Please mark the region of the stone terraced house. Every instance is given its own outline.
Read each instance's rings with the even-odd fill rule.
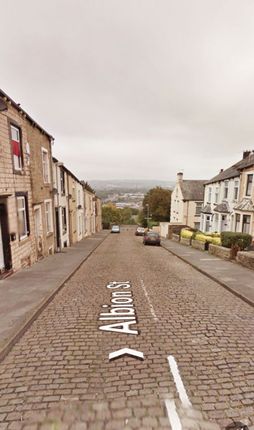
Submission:
[[[0,216],[0,273],[8,274],[8,272],[15,271],[23,267],[30,265],[40,258],[53,252],[54,246],[52,207],[52,193],[51,146],[53,138],[16,103],[0,89]]]
[[[254,154],[250,151],[244,151],[243,155],[243,159],[231,166],[225,170],[221,170],[218,175],[205,183],[204,204],[202,209],[201,228],[202,232],[212,232],[233,231],[244,232],[253,234],[253,216],[254,210],[253,203],[254,193],[253,195]]]
[[[70,246],[70,240],[69,217],[69,203],[68,180],[68,175],[64,167],[63,163],[58,161],[54,156],[53,158],[53,180],[54,202],[55,224],[55,235],[56,251],[60,251],[64,248]]]
[[[170,223],[175,224],[181,224],[186,225],[190,227],[200,229],[201,211],[203,203],[204,189],[205,180],[183,180],[183,173],[177,173],[177,179],[176,184],[171,196],[171,210]]]

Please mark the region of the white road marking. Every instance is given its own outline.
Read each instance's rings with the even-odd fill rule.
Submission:
[[[150,309],[150,311],[152,315],[154,320],[157,321],[159,320],[155,312],[152,304],[149,297],[148,293],[144,284],[144,282],[141,278],[141,286],[147,299]]]
[[[166,407],[169,420],[172,430],[182,430],[182,427],[180,419],[177,412],[174,400],[166,399],[165,401],[165,405]]]
[[[180,399],[184,407],[191,407],[192,405],[187,394],[187,393],[180,375],[176,360],[175,359],[171,354],[169,357],[168,355],[168,361],[170,368],[179,396]]]
[[[117,358],[123,355],[127,355],[132,356],[139,358],[143,360],[144,359],[144,355],[143,352],[138,351],[133,349],[127,348],[122,348],[122,349],[115,351],[109,354],[109,360],[111,360],[115,358]]]

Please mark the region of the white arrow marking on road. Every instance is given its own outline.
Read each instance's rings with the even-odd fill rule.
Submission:
[[[109,360],[111,360],[115,358],[117,358],[123,355],[127,355],[125,354],[139,358],[143,360],[144,358],[144,354],[141,352],[133,349],[127,348],[122,348],[122,349],[115,351],[109,354]]]

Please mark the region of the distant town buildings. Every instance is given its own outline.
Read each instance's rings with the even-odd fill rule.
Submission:
[[[52,156],[53,137],[36,122],[16,103],[0,89],[0,232],[0,274],[6,274],[32,264],[40,259],[63,249],[102,229],[101,210],[101,201],[90,186],[89,193],[92,204],[88,202],[86,196],[88,184],[84,187],[83,183],[61,162]]]

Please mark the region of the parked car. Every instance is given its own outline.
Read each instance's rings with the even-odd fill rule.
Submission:
[[[145,230],[144,228],[139,226],[139,228],[138,226],[135,232],[135,235],[138,236],[144,236]]]
[[[159,233],[153,231],[149,231],[144,234],[143,243],[145,245],[155,245],[160,246],[161,241]]]
[[[111,229],[111,233],[120,233],[120,229],[119,225],[113,225]]]

